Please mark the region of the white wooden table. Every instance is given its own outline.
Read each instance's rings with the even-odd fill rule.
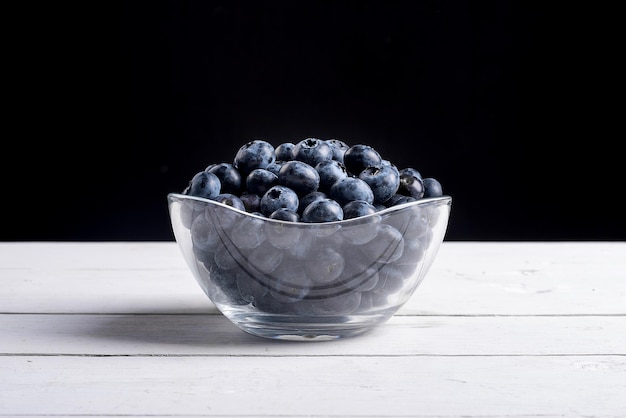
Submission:
[[[626,417],[626,242],[564,243],[509,243],[445,242],[427,278],[410,301],[387,324],[364,336],[330,342],[292,342],[268,340],[247,335],[222,317],[205,297],[188,270],[175,243],[0,243],[0,417],[162,416],[167,417],[565,417]]]

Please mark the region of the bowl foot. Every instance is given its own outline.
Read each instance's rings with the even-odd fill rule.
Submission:
[[[272,339],[313,342],[334,340],[355,337],[367,333],[387,320],[391,315],[369,315],[365,317],[357,316],[341,316],[315,317],[309,319],[300,317],[296,318],[287,316],[275,315],[256,315],[252,317],[247,315],[235,315],[228,318],[238,327],[249,334],[260,337]]]

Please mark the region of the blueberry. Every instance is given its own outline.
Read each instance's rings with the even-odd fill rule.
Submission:
[[[325,141],[331,146],[333,154],[333,160],[339,161],[339,162],[343,163],[344,159],[344,155],[345,151],[349,148],[349,145],[342,141],[338,139],[329,139]]]
[[[348,202],[342,208],[344,215],[344,219],[350,219],[364,216],[372,214],[377,212],[376,208],[372,204],[362,200],[356,200]]]
[[[186,194],[193,196],[209,199],[213,199],[220,193],[221,185],[219,178],[214,174],[204,171],[195,174],[189,183]]]
[[[320,299],[306,299],[296,304],[295,309],[297,313],[308,315],[347,315],[357,310],[360,306],[362,292],[353,292],[343,293]]]
[[[240,195],[240,198],[244,205],[246,211],[250,213],[255,212],[260,212],[260,201],[261,197],[253,193],[245,192]]]
[[[370,215],[370,216],[343,226],[340,231],[345,240],[351,244],[362,245],[376,238],[378,231],[378,225],[382,219],[377,215]],[[344,219],[346,219],[346,212],[350,213],[351,209],[348,207],[344,213]],[[343,207],[346,207],[355,202],[360,202],[362,201],[354,201]],[[350,214],[355,217],[350,219],[359,218],[354,214]]]
[[[384,203],[389,207],[390,207],[402,204],[416,201],[417,199],[411,196],[399,195],[401,194],[396,194],[390,199],[386,202]]]
[[[365,169],[359,174],[359,178],[368,183],[374,195],[374,202],[383,203],[390,199],[398,190],[400,183],[400,176],[398,171],[392,165],[384,165],[379,168],[373,167],[369,167]]]
[[[284,280],[280,279],[275,281],[270,292],[273,297],[280,302],[292,304],[299,301],[303,300],[306,296],[311,285],[306,286],[291,283],[289,280]],[[296,266],[292,269],[302,276],[301,270]],[[308,283],[312,283],[309,279]]]
[[[371,204],[374,202],[374,195],[369,185],[364,181],[356,177],[347,177],[337,181],[330,189],[329,196],[343,206],[349,202],[355,200],[361,200]]]
[[[297,211],[299,204],[299,200],[297,194],[291,189],[285,186],[277,185],[271,188],[261,197],[260,206],[260,211],[264,216],[268,217],[275,211],[281,208],[286,208],[293,211]]]
[[[246,261],[251,270],[255,273],[268,274],[275,270],[280,265],[283,256],[283,252],[274,250],[276,249],[270,245],[261,245],[251,250]]]
[[[301,261],[296,259],[283,257],[282,262],[272,274],[274,280],[271,282],[270,291],[275,298],[286,303],[293,303],[304,299],[313,285],[313,283],[305,274]]]
[[[234,158],[233,164],[235,168],[237,168],[242,176],[242,178],[247,176],[251,171],[257,168],[265,168],[270,164],[275,161],[275,149],[269,142],[259,139],[255,139],[242,146],[237,152]]]
[[[397,229],[390,225],[382,223],[378,225],[378,231],[376,237],[361,247],[366,258],[381,263],[390,263],[395,261],[402,256],[404,248],[404,240],[402,235]]]
[[[424,197],[438,197],[443,195],[442,186],[439,181],[433,178],[423,178],[424,188]]]
[[[286,208],[279,208],[270,214],[269,219],[281,220],[291,222],[300,222],[300,215],[296,212],[290,209]]]
[[[326,198],[317,200],[308,205],[304,210],[302,214],[302,222],[313,223],[328,222],[339,221],[343,219],[343,212],[341,206],[334,200]]]
[[[332,248],[328,247],[316,247],[312,252],[310,257],[306,261],[304,266],[308,277],[312,280],[318,283],[328,283],[334,281],[342,274],[345,264],[345,259],[341,254]]]
[[[374,202],[373,205],[376,209],[378,211],[380,211],[386,209],[388,206],[385,204],[378,203]],[[389,201],[385,202],[388,203]]]
[[[378,270],[378,266],[374,267],[372,263],[367,260],[360,259],[356,260],[347,260],[342,274],[340,278],[344,287],[355,290],[362,291],[368,291],[373,289],[376,285],[379,279]]]
[[[241,191],[242,183],[241,173],[230,163],[220,163],[211,165],[205,170],[214,174],[218,177],[221,183],[221,188],[220,193],[228,193],[237,194]]]
[[[267,241],[273,246],[280,249],[292,248],[300,242],[302,237],[303,231],[299,226],[295,226],[291,223],[277,222],[269,222],[266,226],[265,230],[267,237]],[[277,220],[282,217],[288,217],[285,213],[289,212],[296,216],[299,221],[299,216],[292,211],[285,209],[280,209],[272,213],[271,218]],[[298,222],[290,219],[281,219],[290,222]]]
[[[305,274],[302,261],[296,258],[286,255],[285,255],[277,269],[273,272],[272,277],[276,282],[282,282],[280,286],[288,286],[294,288],[299,288],[310,289],[313,284],[309,278]],[[277,289],[273,282],[269,284],[272,289]]]
[[[241,219],[242,215],[234,211],[225,209],[220,207],[215,207],[209,209],[206,213],[207,218],[218,223],[220,228],[227,229]],[[245,206],[242,200],[237,196],[232,194],[224,193],[215,197],[214,200],[223,204],[245,212]]]
[[[217,195],[213,200],[242,211],[245,211],[245,206],[242,200],[237,196],[233,194],[227,193],[222,193]]]
[[[257,247],[263,243],[265,235],[265,226],[266,222],[262,219],[248,216],[244,218],[239,222],[234,225],[230,234],[230,239],[235,246],[240,249],[251,249]]]
[[[404,174],[409,175],[420,179],[424,179],[423,178],[420,172],[414,168],[410,167],[409,167],[401,169],[400,171],[400,175]]]
[[[419,237],[419,241],[421,242],[423,248],[425,249],[429,247],[431,243],[433,236],[433,232],[429,227],[423,235]]]
[[[283,161],[288,161],[293,159],[293,149],[295,146],[295,144],[290,142],[285,142],[278,145],[275,149],[275,154],[276,160]]]
[[[333,158],[333,151],[330,145],[325,141],[315,138],[307,138],[295,144],[295,145],[292,151],[292,156],[294,160],[302,161],[314,167],[320,162],[330,160]]]
[[[203,215],[205,206],[203,202],[197,202],[193,200],[189,200],[187,201],[183,201],[183,203],[180,207],[180,220],[183,225],[188,229],[190,228],[192,223],[198,215]]]
[[[277,160],[272,163],[269,164],[265,169],[273,173],[278,176],[280,169],[285,162],[286,161],[281,160]]]
[[[319,200],[327,198],[327,195],[323,192],[319,191],[315,191],[306,195],[300,199],[300,202],[298,212],[301,215],[306,207],[313,202]]]
[[[192,223],[190,227],[192,243],[193,243],[194,247],[201,251],[215,251],[219,243],[219,236],[216,230],[215,225],[204,216],[197,216]]]
[[[347,177],[348,173],[344,165],[340,162],[336,160],[326,160],[318,163],[315,168],[318,173],[320,178],[319,189],[322,191],[327,193],[335,182],[340,179]]]
[[[425,192],[423,181],[420,175],[412,170],[403,169],[400,173],[400,182],[398,192],[403,195],[410,196],[416,199],[421,199],[424,195],[424,190]]]
[[[252,171],[246,178],[246,184],[247,192],[256,194],[260,196],[264,195],[271,187],[277,184],[278,180],[278,176],[270,171],[266,169],[257,168]]]
[[[396,266],[404,265],[411,266],[415,267],[418,262],[421,261],[424,255],[424,249],[420,240],[418,239],[409,239],[411,240],[405,238],[404,243],[404,247],[402,256],[395,262]]]
[[[264,295],[254,300],[253,304],[256,309],[263,312],[275,314],[284,313],[290,312],[292,309],[290,304],[276,298],[272,292],[269,292]]]
[[[360,304],[356,312],[366,312],[370,311],[375,308],[385,306],[387,302],[386,294],[372,291],[367,292],[360,292],[361,297]]]
[[[268,291],[267,287],[264,286],[244,271],[237,271],[236,274],[236,278],[237,288],[242,298],[247,302],[253,302],[257,299],[265,295]]]
[[[307,233],[303,232],[299,240],[292,246],[288,247],[288,251],[291,256],[299,260],[303,260],[307,258],[314,245],[316,242],[316,236],[312,233]],[[301,228],[300,231],[304,231]]]
[[[349,172],[354,175],[358,175],[360,172],[369,167],[382,167],[382,158],[378,152],[371,146],[362,144],[358,144],[352,146],[345,151],[344,156],[344,165]]]
[[[215,267],[211,269],[210,276],[210,282],[213,283],[205,288],[208,293],[210,298],[218,303],[222,303],[228,305],[244,305],[247,303],[241,296],[238,290],[236,274],[234,270],[228,270]]]
[[[391,216],[384,220],[385,223],[393,226],[404,234],[405,240],[414,240],[424,235],[429,230],[429,219],[428,214],[424,209],[414,205],[411,209],[412,213],[407,219],[407,215],[395,216]]]
[[[404,285],[404,278],[403,273],[392,264],[382,265],[379,271],[379,280],[372,292],[387,295],[395,293],[401,290]]]
[[[225,245],[221,245],[216,248],[214,259],[215,264],[219,269],[224,270],[229,270],[237,267],[239,262],[238,258],[239,258],[238,254],[231,248]]]
[[[357,310],[360,305],[361,299],[361,292],[347,292],[336,296],[322,300],[328,314],[344,314],[344,315],[352,313]]]
[[[278,175],[278,183],[291,189],[296,192],[299,197],[303,197],[307,194],[317,190],[319,186],[320,177],[317,171],[310,165],[304,162],[303,161],[292,161],[287,161],[281,168]]]

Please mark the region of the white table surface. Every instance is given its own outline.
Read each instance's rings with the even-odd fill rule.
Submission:
[[[0,417],[137,417],[542,417],[626,417],[626,242],[562,242],[550,243],[444,242],[427,278],[407,304],[387,324],[364,336],[328,342],[293,342],[268,340],[243,333],[217,312],[191,276],[175,243],[68,243],[0,242]]]

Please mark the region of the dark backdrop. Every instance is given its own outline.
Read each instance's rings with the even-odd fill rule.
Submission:
[[[624,190],[623,155],[620,144],[623,99],[616,78],[622,46],[618,46],[617,11],[602,3],[494,1],[168,1],[27,4],[7,9],[6,18],[12,23],[4,55],[7,102],[2,174],[4,224],[0,233],[0,240],[173,240],[165,199],[168,192],[181,192],[192,175],[214,162],[231,161],[238,147],[252,138],[264,138],[275,145],[308,137],[333,138],[372,145],[399,167],[412,166],[426,176],[438,178],[454,201],[446,240],[626,240],[624,212],[619,203]]]

